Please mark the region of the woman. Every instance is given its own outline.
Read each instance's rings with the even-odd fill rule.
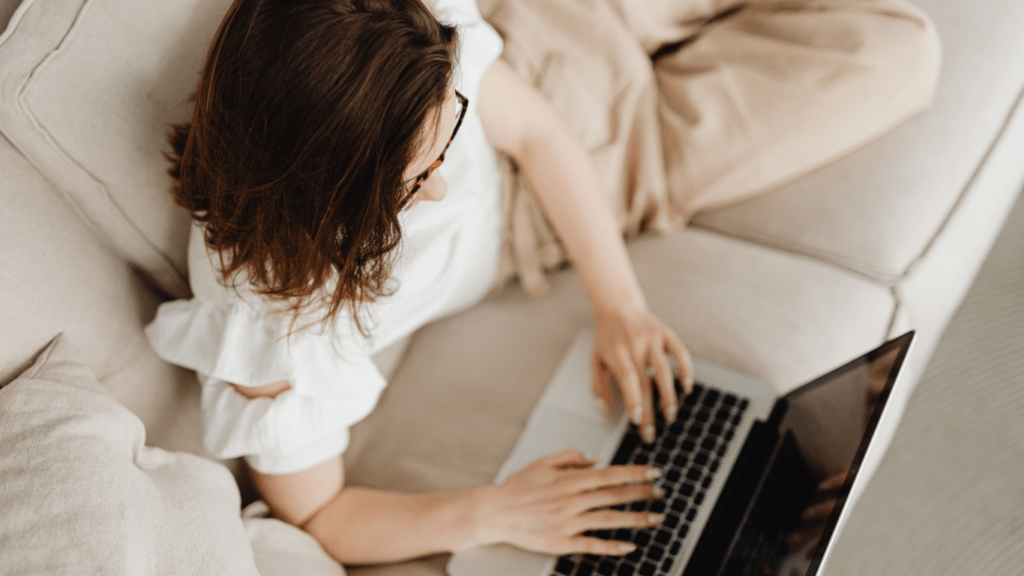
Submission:
[[[371,411],[384,382],[368,357],[426,323],[479,302],[495,281],[501,237],[496,150],[511,155],[530,181],[585,283],[595,313],[594,388],[598,403],[607,408],[614,374],[632,419],[647,440],[653,438],[655,418],[647,372],[653,373],[666,419],[676,418],[676,396],[667,354],[676,358],[686,389],[693,385],[689,354],[674,332],[649,312],[609,207],[593,191],[601,186],[585,152],[545,101],[500,61],[502,41],[480,17],[473,0],[438,1],[435,14],[417,0],[235,0],[218,31],[203,70],[192,121],[173,134],[175,198],[196,220],[190,245],[190,273],[195,299],[164,304],[147,334],[165,359],[198,371],[203,385],[204,445],[219,458],[246,456],[259,492],[276,516],[308,531],[341,563],[385,562],[501,541],[545,553],[627,554],[634,545],[584,536],[586,530],[658,524],[661,515],[610,510],[608,506],[659,497],[657,470],[639,466],[594,469],[585,455],[569,451],[537,461],[502,484],[457,493],[409,495],[345,486],[342,457],[350,426]]]

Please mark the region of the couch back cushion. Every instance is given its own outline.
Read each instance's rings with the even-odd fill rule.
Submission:
[[[174,207],[168,192],[171,182],[163,155],[168,124],[189,118],[191,107],[188,101],[198,82],[198,73],[210,41],[228,5],[227,0],[186,0],[171,2],[138,2],[127,0],[23,0],[0,39],[0,130],[59,190],[92,227],[122,257],[140,269],[170,296],[188,296],[185,253],[188,225],[187,214]]]

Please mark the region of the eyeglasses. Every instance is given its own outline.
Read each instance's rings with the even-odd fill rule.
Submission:
[[[399,206],[399,210],[403,210],[413,199],[424,183],[430,176],[434,170],[441,166],[444,161],[447,150],[458,131],[462,123],[467,111],[469,102],[467,98],[457,91],[455,91],[457,102],[461,108],[452,135],[438,159],[429,166],[424,172],[417,176],[409,192]]]

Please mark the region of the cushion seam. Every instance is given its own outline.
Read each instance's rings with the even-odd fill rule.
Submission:
[[[157,255],[161,263],[170,270],[179,281],[187,284],[186,276],[174,264],[139,228],[137,224],[125,213],[123,208],[114,200],[105,184],[76,160],[58,142],[33,112],[26,100],[27,94],[40,73],[59,55],[80,24],[86,11],[92,5],[92,0],[85,0],[80,8],[67,32],[60,40],[35,67],[18,90],[16,100],[19,109],[33,126],[43,136],[42,141],[57,154],[57,156],[86,176],[100,191],[103,201],[112,206],[137,237],[141,238],[148,250]],[[86,209],[70,194],[62,186],[54,185],[65,199],[71,204],[82,219],[102,238],[118,252],[122,252],[112,240],[103,228],[97,224]],[[46,173],[35,161],[31,162],[42,174]],[[30,155],[24,155],[31,160]]]

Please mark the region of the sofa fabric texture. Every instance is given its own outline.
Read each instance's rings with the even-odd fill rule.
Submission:
[[[695,356],[763,377],[784,391],[910,328],[918,329],[919,343],[907,365],[914,380],[985,255],[1024,178],[1024,112],[1018,110],[1024,75],[1022,70],[1024,3],[1002,0],[968,6],[948,0],[914,0],[933,21],[942,43],[942,65],[934,106],[868,146],[768,194],[729,207],[697,213],[689,228],[669,235],[641,237],[628,247],[653,309],[674,325]],[[125,0],[24,0],[0,40],[0,245],[0,386],[24,371],[55,333],[81,350],[83,362],[113,398],[143,420],[149,445],[201,454],[198,386],[193,374],[158,360],[141,331],[166,296],[188,296],[184,274],[187,220],[170,202],[162,153],[167,123],[187,118],[200,62],[227,2],[132,3]],[[388,356],[397,369],[373,414],[355,427],[345,458],[349,483],[398,490],[453,490],[489,482],[514,443],[537,397],[575,333],[592,322],[583,288],[572,269],[551,275],[551,290],[535,299],[516,284],[471,310],[427,326]],[[47,487],[60,484],[55,472],[40,467],[12,485],[0,480],[0,516],[11,510],[34,522],[23,502],[7,509],[8,489],[29,490],[25,477]],[[437,556],[393,566],[350,568],[352,574],[443,574],[445,557]],[[32,505],[77,527],[64,505],[38,501]],[[227,532],[238,533],[238,500],[233,495],[214,505],[235,507]],[[139,424],[117,424],[139,446]],[[131,451],[123,462],[110,456],[110,470],[129,470]],[[109,446],[101,433],[87,447],[101,454]],[[19,2],[0,0],[0,18]],[[106,405],[115,422],[129,415]],[[94,381],[84,393],[99,398]],[[0,389],[2,396],[28,385]],[[5,439],[0,462],[8,463]]]
[[[166,294],[181,297],[188,295],[185,248],[189,225],[185,213],[174,208],[167,192],[171,184],[163,154],[169,122],[181,122],[192,115],[189,99],[198,81],[198,71],[207,50],[208,41],[191,42],[190,38],[211,38],[228,4],[224,0],[185,3],[75,0],[71,1],[27,0],[21,4],[0,39],[0,61],[4,65],[0,85],[0,129],[37,168],[50,179],[88,223],[126,260],[141,270]]]
[[[198,456],[145,446],[146,434],[142,422],[112,397],[81,362],[72,346],[57,336],[21,376],[0,389],[0,542],[0,564],[4,572],[22,575],[80,573],[115,575],[194,573],[256,575],[252,552],[239,512],[240,497],[234,479],[225,467]]]

